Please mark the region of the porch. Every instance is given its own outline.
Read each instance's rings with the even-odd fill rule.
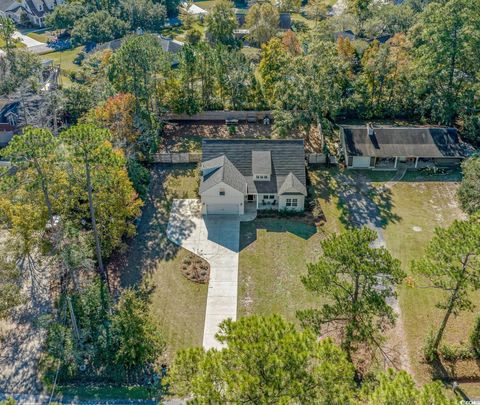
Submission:
[[[279,205],[278,204],[278,198],[276,194],[248,194],[245,203],[246,210],[248,206],[254,206],[256,210],[278,210]]]
[[[410,157],[396,157],[380,158],[372,158],[372,170],[396,170],[400,168],[415,169],[422,169],[435,166],[436,164],[434,160],[430,158]]]

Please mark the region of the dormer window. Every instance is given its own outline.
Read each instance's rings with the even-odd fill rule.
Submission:
[[[255,180],[259,180],[268,181],[270,176],[268,175],[255,175]]]

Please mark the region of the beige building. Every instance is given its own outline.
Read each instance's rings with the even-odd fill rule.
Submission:
[[[202,178],[200,188],[203,215],[242,215],[247,207],[262,210],[303,211],[307,193],[306,186],[305,159],[303,140],[208,140],[202,142]]]

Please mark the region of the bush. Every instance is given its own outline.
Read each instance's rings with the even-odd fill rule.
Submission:
[[[476,357],[480,358],[480,317],[477,317],[476,321],[475,322],[474,328],[471,334],[470,339],[471,348],[473,352]]]
[[[436,357],[436,353],[433,347],[434,342],[435,338],[435,334],[433,330],[431,330],[428,335],[425,343],[423,349],[424,356],[426,361],[430,363],[434,361]]]

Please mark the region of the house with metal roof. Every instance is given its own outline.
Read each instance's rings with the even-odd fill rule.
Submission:
[[[362,169],[395,170],[400,167],[405,167],[409,169],[416,169],[435,166],[442,167],[459,165],[463,160],[471,155],[474,150],[471,146],[460,139],[456,129],[452,128],[417,127],[375,127],[369,124],[365,126],[341,126],[341,142],[347,168]]]
[[[303,211],[305,200],[307,194],[304,145],[303,140],[256,140],[252,139],[238,140],[205,139],[202,143],[201,183],[199,191],[202,205],[202,213],[206,215],[243,215],[246,209],[296,211]]]

